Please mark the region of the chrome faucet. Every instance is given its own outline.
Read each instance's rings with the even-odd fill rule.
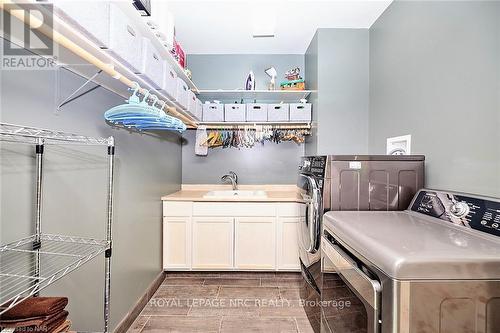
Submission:
[[[231,171],[229,171],[228,174],[223,175],[221,178],[221,180],[225,182],[228,180],[232,181],[231,182],[233,191],[236,191],[237,189],[238,177],[235,172]]]

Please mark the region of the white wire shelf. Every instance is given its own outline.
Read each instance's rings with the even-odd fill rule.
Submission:
[[[297,102],[306,97],[312,92],[308,90],[227,90],[217,89],[215,90],[199,90],[199,98],[205,101],[216,100],[238,102],[242,99],[247,102],[255,100],[258,102]]]
[[[307,122],[201,122],[197,125],[204,126],[208,129],[213,129],[236,128],[245,128],[263,126],[270,126],[274,128],[291,129],[311,129],[311,124]]]
[[[19,303],[55,282],[105,251],[110,247],[110,241],[71,236],[40,234],[40,250],[33,250],[33,246],[37,240],[37,236],[33,235],[5,245],[0,246],[0,315]]]
[[[3,141],[32,144],[37,144],[41,143],[46,144],[68,144],[91,145],[99,145],[114,146],[114,138],[112,137],[104,138],[84,136],[65,132],[17,125],[5,123],[0,123],[0,141]],[[38,142],[40,138],[43,142]]]
[[[48,29],[51,33],[49,38],[52,38],[57,46],[57,58],[56,65],[67,69],[123,97],[127,99],[130,95],[129,88],[133,88],[133,82],[137,82],[143,90],[149,90],[151,94],[155,95],[168,106],[164,110],[181,119],[188,125],[195,126],[197,121],[176,101],[167,97],[163,91],[156,89],[139,75],[134,73],[121,61],[102,49],[77,29],[73,27],[63,19],[51,12],[46,13],[48,9],[35,0],[26,0],[27,3],[39,5],[38,9],[53,18],[53,27],[44,26],[40,31],[46,33]],[[116,2],[131,18],[138,22],[141,18],[138,12],[133,7],[131,3],[123,2]],[[189,80],[178,64],[175,68],[196,93],[197,89],[193,82]],[[11,35],[11,42],[18,45],[22,45],[23,37],[17,34],[17,30],[22,31],[22,29],[18,29]],[[167,60],[172,64],[176,60],[164,49],[161,56],[168,56]],[[37,19],[30,15],[27,21],[22,20],[27,25],[36,23]],[[147,25],[141,21],[141,30],[146,31]],[[105,73],[96,76],[98,69]],[[153,43],[160,43],[155,36]],[[150,35],[154,37],[154,33],[147,31]]]

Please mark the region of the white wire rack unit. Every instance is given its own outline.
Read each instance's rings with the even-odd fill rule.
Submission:
[[[103,138],[90,137],[63,132],[4,123],[0,123],[0,141],[30,144],[35,144],[36,162],[36,209],[34,234],[16,241],[0,246],[0,315],[31,296],[38,296],[39,291],[50,285],[99,255],[105,253],[104,324],[104,332],[108,332],[109,328],[111,273],[112,230],[113,210],[113,197],[114,157],[115,149],[113,137]],[[97,239],[42,233],[42,178],[44,145],[57,145],[71,144],[106,146],[108,155],[108,184],[106,227],[106,234],[104,239]]]

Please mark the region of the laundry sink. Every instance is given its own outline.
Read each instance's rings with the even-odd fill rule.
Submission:
[[[219,198],[223,199],[234,198],[253,198],[257,199],[262,198],[267,198],[266,192],[261,190],[217,190],[215,191],[210,191],[205,194],[203,198],[214,198],[212,199]]]

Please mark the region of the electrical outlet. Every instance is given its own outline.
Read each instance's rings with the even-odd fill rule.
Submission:
[[[406,135],[402,136],[387,138],[386,153],[388,155],[410,155],[411,153],[411,135]]]

